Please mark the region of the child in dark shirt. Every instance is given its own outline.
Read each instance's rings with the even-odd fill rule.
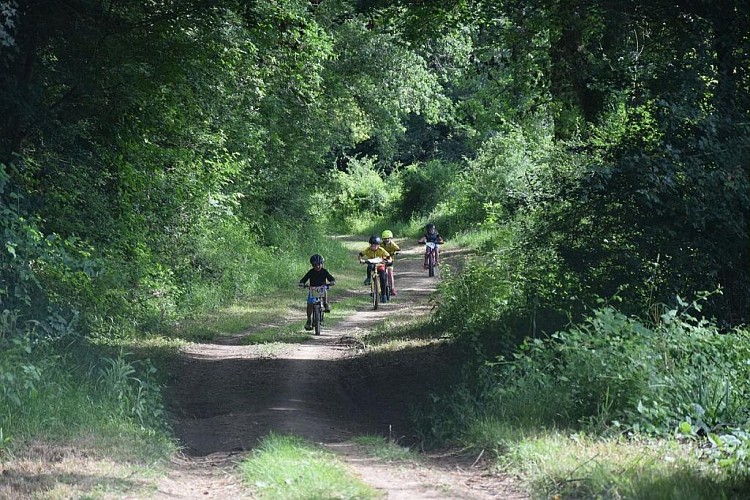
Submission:
[[[309,287],[317,287],[327,285],[335,285],[335,278],[322,266],[325,260],[320,254],[311,255],[310,261],[312,268],[300,279],[299,286],[303,288],[309,279]],[[313,304],[314,300],[312,296],[308,294],[307,309],[307,321],[305,325],[305,330],[312,330],[312,320]],[[329,313],[330,309],[327,292],[323,297],[324,312]]]
[[[443,237],[437,232],[435,224],[430,223],[425,226],[426,232],[417,242],[420,244],[431,243],[435,243],[435,266],[439,265],[438,261],[439,255],[438,245],[444,243]],[[426,249],[424,257],[424,268],[428,269],[428,261],[429,249]]]

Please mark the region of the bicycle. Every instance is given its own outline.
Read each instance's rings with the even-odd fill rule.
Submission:
[[[425,250],[427,254],[427,258],[428,274],[429,277],[434,277],[435,273],[437,258],[438,247],[437,243],[429,242],[425,242]]]
[[[383,291],[382,295],[386,302],[390,301],[391,299],[392,291],[392,287],[388,273],[388,268],[386,268],[386,272],[385,287]]]
[[[370,282],[372,301],[373,309],[376,310],[378,309],[381,297],[380,286],[380,279],[379,270],[384,269],[385,263],[383,259],[379,257],[367,259],[360,259],[360,263],[371,265],[370,276]]]
[[[386,276],[384,294],[387,300],[390,301],[392,295],[392,291],[394,287],[394,281],[393,266],[394,262],[392,261],[386,264]],[[395,252],[392,256],[396,256]]]
[[[332,285],[310,286],[306,284],[302,287],[308,289],[308,295],[307,302],[313,304],[313,310],[311,319],[315,335],[321,335],[322,324],[324,320],[325,310],[323,306],[324,299],[326,299],[327,291]]]

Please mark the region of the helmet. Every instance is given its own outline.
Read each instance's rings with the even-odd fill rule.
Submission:
[[[379,236],[373,235],[371,237],[370,235],[369,242],[371,244],[375,244],[380,245],[382,241],[382,240]]]
[[[311,265],[315,266],[316,265],[321,265],[323,264],[325,260],[322,256],[318,254],[315,254],[310,257],[310,261]]]
[[[426,225],[426,229],[428,230],[433,229],[435,228],[435,224],[433,223],[429,223]]]
[[[393,238],[393,234],[392,231],[388,230],[384,230],[381,235],[382,238],[385,239],[389,238]]]

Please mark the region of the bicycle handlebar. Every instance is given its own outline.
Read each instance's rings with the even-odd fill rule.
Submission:
[[[376,257],[376,258],[365,259],[361,259],[358,261],[362,264],[368,263],[371,264],[378,264],[384,262],[385,259],[384,259],[380,257]]]

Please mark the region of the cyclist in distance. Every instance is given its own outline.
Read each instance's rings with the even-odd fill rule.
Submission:
[[[382,239],[376,235],[372,235],[369,239],[369,246],[358,254],[360,259],[373,259],[379,257],[387,264],[392,261],[392,258],[388,251],[381,247]],[[385,290],[386,278],[385,266],[383,270],[379,270],[378,273],[380,280],[380,291]],[[368,286],[371,284],[370,278],[374,264],[368,263],[367,270],[367,275],[364,284]]]
[[[320,254],[313,254],[310,258],[311,269],[300,279],[299,286],[303,288],[309,279],[309,287],[317,287],[327,285],[335,285],[335,278],[323,266],[325,260]],[[313,301],[315,299],[309,296],[307,302],[307,321],[304,327],[308,331],[313,329],[312,323]],[[330,312],[330,307],[327,292],[324,296],[324,312]]]
[[[384,230],[381,235],[382,241],[381,247],[384,248],[393,258],[400,251],[400,247],[393,241],[393,233],[389,230]],[[388,265],[387,272],[387,278],[391,286],[391,294],[396,297],[397,293],[395,286],[395,282],[393,265],[393,261]]]
[[[429,223],[425,226],[426,232],[417,242],[420,244],[424,244],[428,242],[436,244],[436,245],[443,244],[444,240],[441,235],[437,232],[435,224]],[[427,269],[428,267],[428,252],[426,249],[424,259],[424,268]],[[438,262],[439,253],[437,245],[435,250],[435,264],[437,267],[439,260]]]

